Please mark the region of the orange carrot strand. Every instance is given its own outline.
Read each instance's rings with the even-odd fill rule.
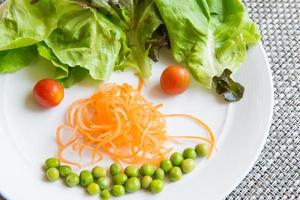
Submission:
[[[158,165],[162,159],[166,158],[173,148],[165,148],[166,141],[172,141],[182,145],[180,139],[185,139],[200,140],[210,144],[209,157],[215,145],[215,138],[210,128],[203,122],[199,119],[193,116],[185,114],[177,114],[165,115],[158,111],[162,104],[156,106],[141,95],[143,80],[139,80],[139,84],[136,90],[128,84],[119,85],[115,84],[102,84],[99,88],[91,97],[84,99],[80,99],[71,104],[66,113],[66,123],[58,127],[56,133],[56,141],[58,148],[58,159],[63,162],[80,168],[101,161],[104,154],[111,158],[115,162],[121,164],[125,163],[133,165],[137,165],[145,163],[150,163]],[[208,133],[209,139],[198,136],[167,136],[166,117],[185,117],[194,121],[204,128]],[[67,159],[63,156],[63,152],[69,147],[81,156],[84,150],[88,150],[91,155],[91,162],[83,165]],[[68,131],[68,137],[67,141],[63,141],[63,131]]]

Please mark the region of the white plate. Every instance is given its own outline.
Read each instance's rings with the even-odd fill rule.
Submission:
[[[197,199],[214,200],[223,198],[241,181],[250,170],[261,151],[269,130],[272,115],[273,93],[271,73],[261,44],[250,49],[245,63],[234,77],[246,87],[244,98],[240,102],[229,104],[223,102],[212,93],[193,84],[185,94],[175,97],[167,97],[160,91],[158,86],[160,73],[165,65],[174,63],[164,51],[161,62],[153,65],[153,75],[142,91],[151,101],[164,104],[163,113],[189,113],[197,116],[204,120],[215,132],[217,139],[217,150],[209,160],[201,160],[193,172],[184,176],[182,180],[175,183],[167,183],[163,192],[157,195],[151,195],[145,192],[139,192],[122,197],[122,199],[168,199],[181,200],[186,198],[191,199]],[[57,148],[55,142],[55,128],[62,122],[67,106],[76,99],[89,96],[96,87],[95,82],[86,81],[66,91],[65,98],[62,104],[54,109],[44,110],[37,106],[31,96],[32,87],[37,81],[50,76],[49,63],[41,59],[37,63],[14,74],[0,76],[0,156],[1,160],[0,177],[0,192],[9,199],[17,200],[28,199],[38,200],[67,199],[77,200],[81,199],[96,199],[100,197],[89,197],[81,187],[69,189],[60,181],[49,183],[44,180],[42,166],[45,158],[55,155]],[[196,125],[184,120],[168,120],[168,126],[171,134],[197,134],[200,130]],[[138,79],[130,72],[115,73],[110,81],[119,83],[126,82],[136,85]],[[178,146],[179,151],[185,146]]]

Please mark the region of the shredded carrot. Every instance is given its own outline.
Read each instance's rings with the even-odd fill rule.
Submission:
[[[141,79],[139,79],[138,86],[137,90],[138,90],[139,93],[141,93],[144,81]]]
[[[91,162],[87,164],[92,164],[103,159],[104,154],[108,156],[114,161],[118,163],[136,164],[151,163],[156,165],[170,153],[173,149],[164,147],[166,141],[171,141],[181,143],[176,139],[196,139],[210,144],[209,155],[210,156],[215,145],[215,139],[211,130],[206,124],[196,117],[186,114],[174,114],[164,115],[158,110],[163,104],[154,105],[146,99],[140,94],[144,82],[140,80],[137,90],[127,84],[120,85],[114,84],[105,84],[101,85],[94,95],[89,98],[77,100],[68,108],[66,115],[66,123],[57,128],[56,137],[56,142],[58,146],[58,153],[57,157],[63,162],[81,168],[81,164],[66,159],[63,155],[64,151],[70,147],[81,156],[83,151],[87,150],[91,151]],[[209,139],[198,136],[168,136],[166,128],[166,117],[185,117],[191,119],[203,127],[209,135]],[[67,131],[69,135],[67,141],[63,143],[63,131]]]
[[[183,117],[191,119],[197,123],[204,128],[207,132],[210,138],[210,140],[207,139],[199,136],[173,136],[173,138],[178,138],[193,139],[197,139],[205,141],[210,143],[211,144],[209,149],[208,158],[211,156],[213,149],[215,145],[215,138],[213,133],[209,126],[203,122],[203,121],[196,117],[191,115],[185,114],[167,114],[169,115],[164,115],[164,117]]]

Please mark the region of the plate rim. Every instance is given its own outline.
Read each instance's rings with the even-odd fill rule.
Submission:
[[[270,130],[274,113],[274,83],[271,68],[268,57],[261,41],[256,45],[258,45],[263,55],[266,65],[269,79],[268,81],[270,85],[270,100],[271,98],[270,107],[270,112],[268,118],[268,122],[266,126],[267,127],[264,134],[262,139],[259,145],[259,149],[257,151],[255,155],[250,162],[252,162],[251,163],[245,171],[238,179],[235,184],[233,184],[223,196],[224,200],[229,194],[235,190],[244,179],[252,170],[259,158],[265,146],[266,142],[267,139],[270,134]]]

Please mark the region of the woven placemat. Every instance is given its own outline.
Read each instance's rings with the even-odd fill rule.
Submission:
[[[274,83],[274,96],[275,100],[273,121],[268,139],[264,148],[260,156],[253,169],[234,191],[227,197],[227,200],[246,200],[251,199],[284,200],[300,200],[300,0],[244,0],[247,6],[249,13],[253,20],[259,24],[263,35],[263,44],[270,62]]]
[[[267,142],[257,162],[252,170],[240,184],[226,199],[231,200],[300,200],[300,0],[244,0],[247,6],[249,13],[253,20],[259,24],[263,35],[263,44],[269,59],[274,80],[275,98],[274,112],[273,121]]]

